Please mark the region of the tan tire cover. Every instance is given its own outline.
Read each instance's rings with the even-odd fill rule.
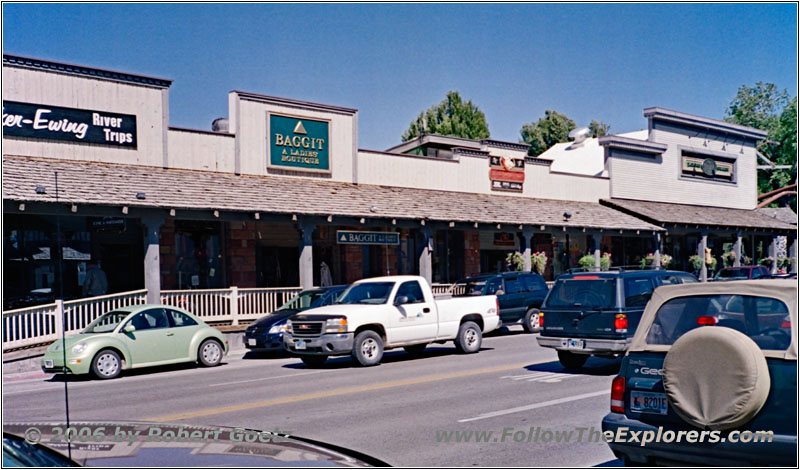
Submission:
[[[671,347],[665,358],[662,378],[669,404],[684,421],[702,429],[723,430],[735,428],[746,423],[756,416],[764,404],[770,389],[770,379],[765,357],[757,345],[743,333],[727,327],[704,326],[692,330],[681,336]]]

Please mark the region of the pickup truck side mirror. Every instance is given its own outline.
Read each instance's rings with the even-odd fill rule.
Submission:
[[[409,303],[409,298],[406,296],[399,296],[395,298],[394,305],[397,306]]]
[[[126,333],[133,333],[136,329],[134,325],[130,323],[129,323],[124,327],[123,331]]]

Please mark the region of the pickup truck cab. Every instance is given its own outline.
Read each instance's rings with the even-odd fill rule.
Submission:
[[[571,273],[559,276],[550,291],[542,307],[542,330],[537,340],[540,346],[556,349],[560,363],[567,369],[579,369],[591,355],[611,357],[623,355],[627,349],[645,308],[655,288],[659,286],[699,282],[691,273],[663,270],[641,271],[619,271]]]
[[[480,348],[483,334],[500,327],[497,299],[494,295],[435,300],[430,287],[424,278],[417,276],[392,276],[366,279],[356,282],[345,291],[333,305],[308,310],[289,319],[283,345],[291,353],[299,355],[305,364],[313,366],[323,364],[329,356],[351,355],[356,362],[364,367],[379,364],[385,350],[401,347],[412,353],[421,353],[429,343],[453,341],[458,351],[464,353],[476,353]]]
[[[494,295],[498,297],[501,321],[504,325],[513,324],[521,324],[526,332],[533,333],[539,331],[539,310],[548,292],[547,283],[541,275],[530,272],[506,272],[504,273],[482,274],[469,277],[459,281],[451,287],[450,291],[454,297],[468,297],[482,295]]]

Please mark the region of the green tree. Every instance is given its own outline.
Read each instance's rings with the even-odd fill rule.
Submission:
[[[595,138],[600,137],[607,135],[610,129],[610,125],[596,120],[592,120],[588,127],[591,133],[591,136]]]
[[[414,139],[425,134],[437,134],[472,139],[484,139],[490,136],[487,122],[484,113],[470,101],[463,101],[458,91],[448,91],[445,99],[439,103],[420,113],[401,137],[404,142]]]
[[[777,165],[788,165],[792,167],[787,170],[770,169],[758,171],[758,187],[761,194],[783,187],[797,180],[797,97],[790,99],[786,91],[781,91],[772,83],[757,82],[754,86],[742,85],[726,111],[725,121],[761,129],[768,132],[767,140],[774,142],[774,145],[762,145],[758,150]],[[795,205],[797,199],[793,197],[789,204]]]
[[[538,156],[549,148],[554,144],[568,141],[568,135],[571,130],[575,129],[576,125],[574,121],[565,115],[553,110],[546,110],[544,117],[533,123],[523,125],[520,132],[522,141],[530,145],[528,154],[532,156]]]

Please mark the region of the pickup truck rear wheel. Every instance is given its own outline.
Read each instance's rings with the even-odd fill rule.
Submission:
[[[526,313],[523,323],[523,327],[525,331],[529,333],[533,333],[539,330],[539,319],[540,311],[534,308],[530,308]]]
[[[455,345],[458,352],[467,354],[471,353],[475,353],[479,351],[482,343],[482,333],[480,328],[475,322],[468,321],[461,324],[455,341]]]
[[[365,330],[355,336],[352,356],[355,361],[362,366],[373,366],[379,363],[383,354],[383,343],[381,338],[376,332],[369,330]]]
[[[559,361],[564,368],[569,369],[578,369],[582,367],[588,359],[590,355],[578,354],[567,351],[557,351]]]
[[[304,364],[310,367],[318,367],[325,363],[329,356],[323,355],[301,355],[301,359]]]

